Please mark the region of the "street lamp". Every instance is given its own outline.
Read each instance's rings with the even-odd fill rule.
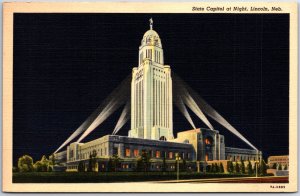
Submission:
[[[259,164],[258,157],[258,149],[257,151],[255,165],[256,163],[256,179],[258,176],[258,162]]]
[[[177,168],[177,182],[179,179],[179,163],[181,159],[182,158],[178,155],[180,154],[176,154]]]

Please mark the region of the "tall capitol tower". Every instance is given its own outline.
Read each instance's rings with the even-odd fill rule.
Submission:
[[[169,140],[174,138],[173,133],[173,119],[172,96],[172,85],[171,70],[169,65],[164,65],[163,51],[161,41],[157,32],[153,30],[153,22],[150,18],[150,29],[144,35],[139,48],[139,63],[138,67],[134,67],[132,71],[131,94],[131,129],[129,132],[129,137],[159,140]]]

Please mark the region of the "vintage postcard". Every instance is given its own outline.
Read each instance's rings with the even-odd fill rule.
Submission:
[[[19,3],[6,2],[3,6],[3,191],[8,192],[297,192],[297,37],[297,3],[258,3],[158,2],[42,3],[27,2]]]

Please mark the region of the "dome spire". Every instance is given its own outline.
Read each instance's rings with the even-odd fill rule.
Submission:
[[[154,29],[153,28],[153,19],[151,18],[149,19],[150,25],[150,30]]]

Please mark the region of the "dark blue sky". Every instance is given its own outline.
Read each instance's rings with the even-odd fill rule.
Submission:
[[[136,14],[14,14],[14,46],[13,135],[13,149],[14,165],[20,155],[29,154],[37,161],[44,154],[48,155],[57,149],[127,75],[131,73],[131,69],[138,64],[138,48],[143,35],[149,28],[149,18],[153,17],[155,29],[161,38],[165,56],[165,64],[170,65],[172,70],[197,92],[252,143],[263,152],[265,157],[272,155],[288,154],[289,60],[289,14],[283,14]],[[88,141],[112,132],[120,114],[120,109],[83,141]],[[225,146],[248,147],[233,135],[210,119],[213,126],[225,135]],[[174,133],[191,128],[189,124],[174,106]],[[197,128],[206,126],[191,113]],[[128,122],[119,134],[126,135],[130,127]]]

